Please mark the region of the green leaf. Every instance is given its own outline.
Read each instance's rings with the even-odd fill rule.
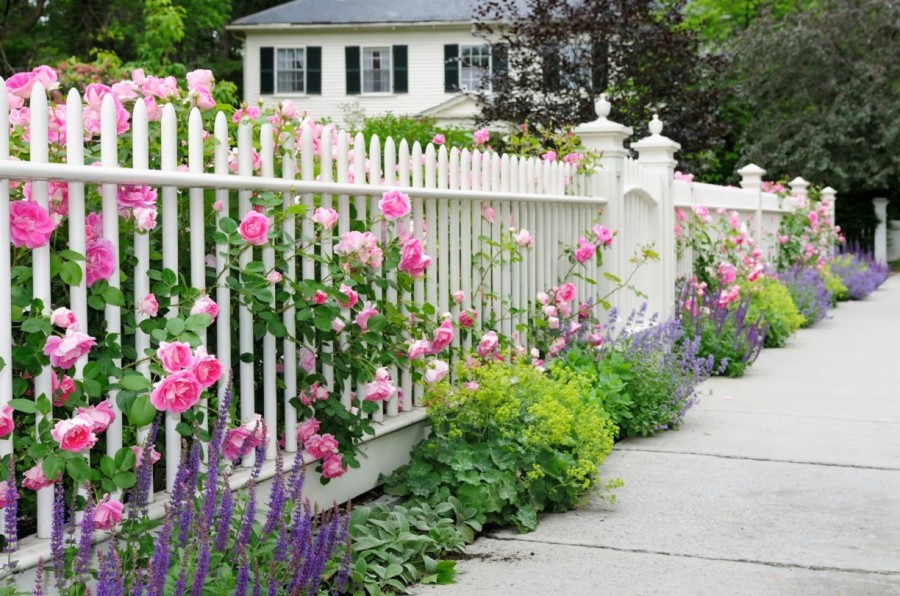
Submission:
[[[35,402],[31,400],[27,399],[11,399],[8,403],[14,410],[25,413],[32,414],[37,413],[37,407]]]
[[[50,454],[43,459],[42,466],[42,470],[46,478],[51,479],[55,479],[58,475],[65,467],[65,462],[55,454]]]
[[[205,330],[212,322],[212,318],[209,314],[199,313],[189,316],[185,321],[185,327],[187,330],[197,332]]]
[[[50,399],[46,395],[42,394],[36,401],[36,407],[38,411],[42,414],[46,416],[50,413],[52,409],[52,405]]]
[[[21,329],[26,333],[49,333],[52,329],[48,319],[41,317],[37,317],[35,318],[30,318],[23,322]]]
[[[110,286],[105,288],[101,294],[106,303],[113,306],[125,306],[125,299],[124,295],[120,289]]]
[[[103,474],[108,477],[111,478],[116,474],[117,470],[114,461],[110,456],[104,455],[100,462],[100,469]]]
[[[223,217],[219,222],[219,227],[221,231],[227,234],[233,233],[238,229],[238,224],[233,218]]]
[[[119,382],[120,386],[125,390],[132,391],[142,391],[150,388],[150,380],[141,374],[131,374],[122,377]]]
[[[130,488],[136,484],[136,478],[135,473],[128,471],[116,473],[113,480],[118,487],[124,489]]]
[[[173,288],[178,282],[177,276],[174,271],[168,269],[164,269],[162,273],[161,280],[163,283]]]
[[[184,331],[186,326],[184,320],[177,318],[172,318],[167,321],[166,326],[166,331],[171,335],[176,336],[180,334]]]
[[[253,353],[242,353],[240,356],[240,361],[244,363],[253,363],[255,360]]]
[[[134,453],[130,447],[123,447],[116,453],[115,460],[115,464],[118,471],[127,471],[133,468],[136,458]]]
[[[70,459],[66,465],[66,469],[69,475],[77,482],[83,482],[91,479],[96,475],[95,471],[91,469],[89,462],[84,457],[75,457]]]
[[[136,399],[128,413],[128,417],[131,423],[139,427],[145,426],[151,424],[155,418],[158,411],[150,402],[149,396],[143,395]]]
[[[87,396],[94,397],[100,397],[102,393],[102,386],[98,381],[89,379],[85,379],[82,383],[82,387],[83,391]]]
[[[377,333],[385,329],[388,323],[387,319],[384,315],[378,314],[371,317],[368,321],[367,332],[373,332]]]
[[[63,259],[70,261],[84,261],[85,257],[78,253],[74,251],[68,249],[64,249],[58,253]]]
[[[66,284],[72,286],[76,286],[80,284],[83,275],[81,266],[77,262],[67,261],[61,266],[60,275],[61,280]]]

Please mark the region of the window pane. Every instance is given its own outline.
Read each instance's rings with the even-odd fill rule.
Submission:
[[[390,48],[364,48],[363,53],[363,92],[372,93],[387,92],[391,92],[391,68],[390,64],[391,52]]]
[[[304,93],[304,78],[305,56],[304,49],[300,48],[286,48],[277,50],[276,65],[276,93]]]
[[[460,88],[467,90],[490,90],[490,82],[489,77],[491,65],[490,60],[490,46],[486,45],[460,46]]]

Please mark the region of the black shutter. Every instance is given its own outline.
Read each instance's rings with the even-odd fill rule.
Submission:
[[[445,92],[452,93],[459,90],[459,45],[453,44],[448,44],[444,46],[444,84]]]
[[[274,47],[262,47],[260,50],[260,95],[269,95],[274,93]]]
[[[491,47],[491,76],[492,90],[497,91],[502,90],[505,86],[506,77],[508,76],[508,55],[509,49],[506,44],[498,44]]]
[[[561,86],[561,62],[559,54],[559,48],[555,46],[546,46],[542,53],[542,63],[543,85],[545,91],[555,92],[560,90]]]
[[[361,77],[360,54],[360,46],[347,46],[345,50],[346,80],[346,95],[357,95],[361,93]]]
[[[306,93],[310,95],[322,95],[322,47],[306,47]]]
[[[395,45],[393,48],[393,93],[408,93],[408,47],[405,45]]]
[[[592,81],[591,89],[596,93],[601,93],[607,90],[609,73],[608,52],[608,46],[606,42],[596,41],[592,43],[592,52],[591,59],[592,67],[591,71]]]

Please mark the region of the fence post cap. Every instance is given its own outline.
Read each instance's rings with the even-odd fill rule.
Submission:
[[[661,134],[663,129],[664,123],[659,119],[658,114],[654,114],[652,119],[649,124],[648,127],[652,135],[656,136]]]
[[[737,173],[742,176],[749,176],[756,175],[761,176],[766,174],[767,170],[755,164],[751,163],[737,170]]]
[[[595,101],[594,108],[595,106],[595,112],[599,119],[606,120],[611,110],[611,103],[609,102],[605,93],[601,93]]]
[[[824,187],[821,192],[823,194],[837,194],[837,190],[829,186]]]
[[[810,183],[801,177],[798,176],[789,182],[789,184],[792,188],[799,187],[808,187]]]

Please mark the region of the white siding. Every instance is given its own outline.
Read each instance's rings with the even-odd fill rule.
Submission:
[[[328,117],[343,125],[343,112],[340,105],[358,102],[367,117],[391,112],[398,115],[417,114],[444,102],[457,94],[444,92],[444,45],[486,43],[471,33],[471,26],[454,25],[393,29],[377,29],[367,28],[358,30],[314,31],[307,30],[246,32],[244,59],[244,100],[254,106],[260,97],[259,51],[261,47],[287,47],[320,46],[322,50],[322,95],[269,95],[261,97],[267,105],[286,99],[292,100],[300,109],[307,110],[312,118]],[[409,93],[368,95],[346,95],[345,46],[387,46],[408,45]]]

